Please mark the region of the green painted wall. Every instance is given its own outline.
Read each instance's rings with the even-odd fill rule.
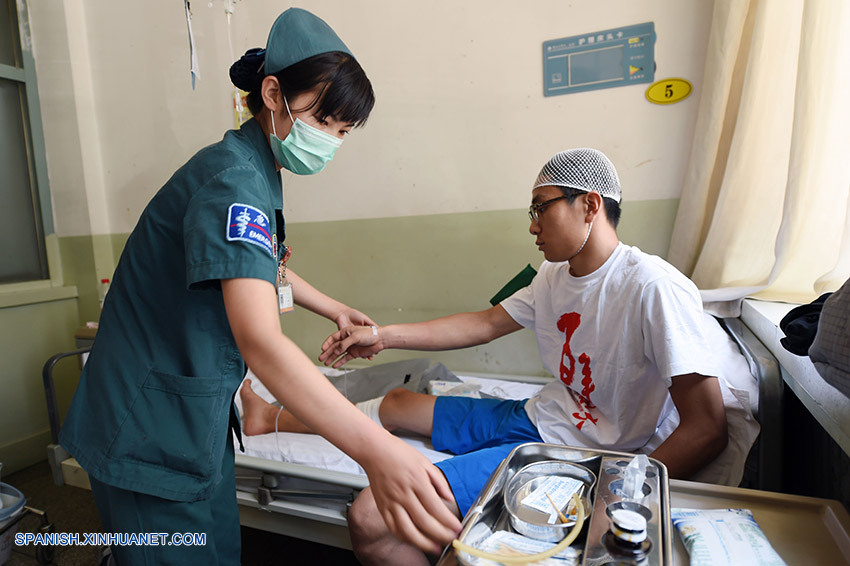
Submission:
[[[78,324],[97,320],[99,309],[99,304],[95,272],[95,268],[93,240],[103,236],[79,236],[60,238],[59,242],[64,280],[66,284],[75,285],[78,291]]]
[[[322,291],[366,313],[381,324],[428,319],[457,312],[489,308],[489,298],[527,264],[538,267],[543,258],[534,246],[525,210],[514,210],[392,218],[291,224],[287,228],[287,241],[294,249],[290,267]],[[7,473],[45,458],[48,428],[40,368],[53,353],[74,349],[74,331],[88,320],[96,320],[99,312],[95,265],[116,264],[128,234],[59,238],[64,284],[77,287],[77,298],[0,308],[0,354],[5,362],[0,379],[0,456]],[[425,356],[442,362],[454,370],[511,374],[544,375],[532,331],[522,331],[484,346],[451,352],[413,352],[391,351],[382,353],[375,363]],[[621,240],[658,255],[666,254],[678,200],[625,202],[619,232]],[[282,317],[282,330],[315,360],[321,343],[336,328],[331,322],[298,308]],[[66,360],[57,367],[60,405],[64,414],[80,373],[74,362]],[[111,253],[114,257],[95,257]]]
[[[74,332],[78,325],[77,304],[76,298],[10,307],[0,309],[0,356],[3,362],[0,372],[0,460],[4,465],[4,473],[9,473],[44,459],[49,438],[49,429],[44,390],[41,375],[43,365],[53,354],[74,349]],[[60,413],[64,415],[78,380],[79,370],[76,361],[66,359],[56,366],[55,376]]]

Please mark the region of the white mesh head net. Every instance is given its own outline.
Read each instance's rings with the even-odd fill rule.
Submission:
[[[603,153],[597,150],[588,148],[578,148],[564,151],[555,155],[542,169],[534,184],[533,189],[543,186],[555,186],[571,188],[587,192],[594,192],[620,203],[621,197],[621,189],[619,179],[615,167]]]

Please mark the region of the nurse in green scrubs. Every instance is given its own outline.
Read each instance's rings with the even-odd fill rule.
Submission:
[[[231,399],[248,367],[293,414],[363,465],[385,520],[399,537],[433,553],[455,535],[461,526],[440,499],[452,496],[442,474],[422,455],[382,429],[340,395],[280,329],[280,315],[291,292],[295,303],[332,320],[340,327],[375,324],[367,316],[321,293],[284,266],[286,254],[280,167],[298,174],[317,174],[333,156],[346,133],[365,122],[375,102],[371,84],[348,48],[325,22],[305,10],[289,9],[276,19],[264,50],[250,50],[230,71],[235,85],[250,91],[248,105],[255,117],[217,143],[202,149],[172,176],[147,206],[123,251],[102,313],[99,331],[61,434],[61,442],[88,473],[105,531],[115,533],[165,533],[162,544],[111,545],[114,561],[123,564],[239,564],[240,534],[233,473],[234,455],[231,426],[238,427]],[[173,533],[204,533],[204,545],[192,546],[168,544]]]

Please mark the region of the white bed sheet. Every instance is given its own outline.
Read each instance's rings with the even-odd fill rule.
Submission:
[[[353,474],[366,475],[360,465],[322,437],[314,434],[286,433],[281,432],[252,436],[242,435],[246,455],[271,460],[298,464]],[[490,396],[505,399],[523,399],[531,397],[543,387],[539,384],[532,384],[469,376],[458,376],[465,386],[458,388],[458,393],[468,393],[471,389]],[[404,441],[418,450],[434,463],[449,458],[451,454],[434,450],[429,439],[419,436],[400,436]],[[275,402],[274,397],[249,369],[246,379],[251,379],[253,390],[267,402]],[[344,373],[337,370],[321,367],[319,369],[326,375],[340,375]],[[235,402],[241,418],[242,412],[241,397],[237,391]],[[238,450],[238,440],[234,439],[234,443]]]

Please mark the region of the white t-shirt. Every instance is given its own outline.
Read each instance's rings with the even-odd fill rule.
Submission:
[[[723,335],[717,323],[704,315],[698,290],[691,281],[662,259],[621,243],[603,265],[591,274],[577,278],[569,273],[569,264],[544,262],[532,283],[501,303],[511,317],[520,324],[535,331],[543,364],[556,378],[525,404],[527,413],[545,442],[611,450],[651,453],[673,432],[680,420],[668,391],[674,376],[693,373],[718,377],[723,376],[725,362],[716,349],[717,340],[724,338],[705,328],[708,321]],[[756,435],[748,432],[743,457],[736,455],[734,467],[712,480],[737,484],[743,471],[743,461]],[[724,379],[720,379],[725,401],[750,414],[745,392],[740,399],[729,392]],[[749,414],[750,425],[758,426]]]

